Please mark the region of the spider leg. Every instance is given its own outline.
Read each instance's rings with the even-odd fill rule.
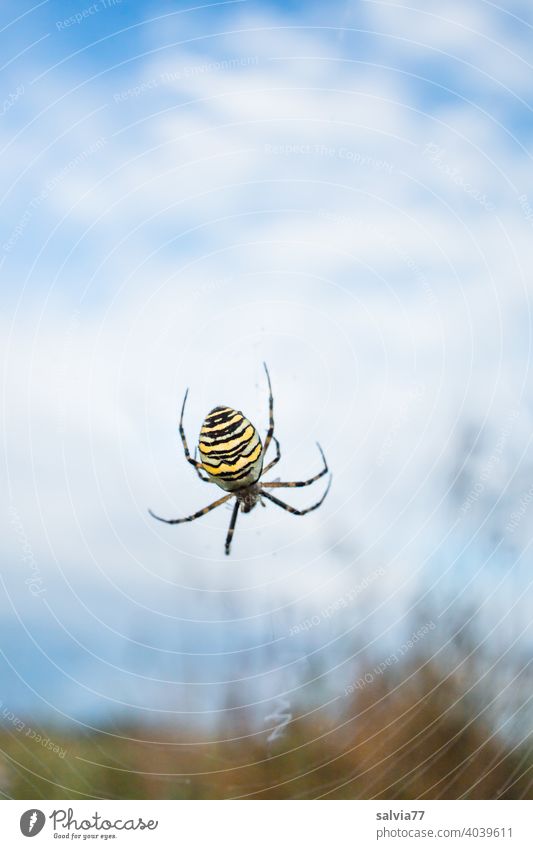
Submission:
[[[179,426],[179,431],[183,446],[185,457],[186,459],[197,471],[202,468],[202,464],[192,457],[191,458],[183,425],[184,412],[189,389],[186,389],[181,411]]]
[[[197,464],[195,467],[198,476],[202,481],[206,482],[211,483],[211,480],[206,476],[202,475],[201,471],[199,470],[202,468],[201,464]],[[194,458],[196,462],[197,448],[197,447],[195,447],[195,448]]]
[[[263,363],[267,377],[269,390],[269,427],[265,438],[264,447],[265,455],[273,435],[274,431],[273,400],[273,398],[270,378],[266,363]]]
[[[234,506],[230,523],[225,543],[225,554],[229,555],[230,551],[231,543],[233,536],[237,518],[239,509],[239,500],[237,499]]]
[[[304,515],[318,508],[323,502],[331,486],[331,475],[326,489],[320,500],[310,507],[302,510],[299,510],[289,505],[273,496],[269,493],[261,489],[261,495],[262,495],[275,504],[295,515]]]
[[[270,488],[279,487],[302,487],[310,485],[325,475],[328,471],[327,463],[323,452],[320,445],[317,443],[324,464],[324,468],[319,473],[307,480],[294,482],[271,482],[261,483],[262,487]],[[265,473],[272,465],[271,463],[265,470]]]
[[[281,456],[280,449],[280,445],[278,439],[273,435],[273,439],[276,445],[276,454],[275,458],[271,461],[269,463],[263,470],[261,474],[263,475],[269,471],[279,460]]]
[[[183,518],[175,519],[166,519],[157,515],[150,510],[148,511],[152,517],[160,521],[170,524],[177,524],[194,520],[201,517],[230,499],[234,493],[230,493],[191,515]]]

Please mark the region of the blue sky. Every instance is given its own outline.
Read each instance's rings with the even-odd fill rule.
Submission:
[[[107,714],[133,702],[141,715],[174,709],[175,699],[158,680],[181,676],[189,710],[211,711],[217,697],[200,697],[198,681],[218,680],[213,658],[226,651],[223,677],[246,680],[247,698],[269,698],[286,680],[266,673],[259,645],[269,644],[279,670],[322,654],[333,694],[340,689],[357,634],[387,654],[430,599],[442,616],[442,641],[466,605],[478,610],[478,639],[528,644],[527,504],[516,530],[504,530],[528,493],[531,463],[530,310],[533,210],[531,176],[533,23],[529,4],[447,3],[232,3],[201,7],[101,1],[95,4],[43,3],[11,22],[4,11],[3,43],[1,295],[4,378],[2,479],[7,482],[9,510],[2,535],[6,661],[13,703],[25,709]],[[263,359],[272,372],[284,478],[304,477],[316,470],[319,438],[336,476],[323,508],[300,521],[274,508],[240,517],[231,561],[221,553],[229,515],[225,508],[183,529],[156,525],[145,511],[186,515],[214,498],[186,465],[177,442],[177,411],[186,386],[191,386],[186,426],[193,444],[203,417],[217,402],[236,405],[264,432],[267,420]],[[343,595],[382,566],[385,574],[326,628],[287,643],[290,626]],[[295,494],[302,506],[313,495]]]

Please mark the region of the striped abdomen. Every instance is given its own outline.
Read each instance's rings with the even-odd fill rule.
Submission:
[[[227,491],[231,491],[254,484],[261,475],[263,461],[261,440],[255,427],[239,411],[225,407],[217,407],[208,414],[201,428],[199,443],[199,450],[203,468],[207,473],[211,480]]]

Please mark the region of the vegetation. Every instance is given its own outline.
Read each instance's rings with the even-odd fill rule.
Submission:
[[[210,735],[200,735],[189,728],[109,727],[99,731],[70,735],[49,727],[48,737],[66,753],[61,757],[12,726],[1,729],[0,783],[5,796],[17,798],[239,798],[379,798],[424,799],[447,798],[506,799],[531,798],[533,785],[533,751],[525,741],[514,742],[508,724],[503,732],[498,732],[486,698],[486,682],[480,682],[478,693],[464,664],[449,672],[421,656],[394,667],[344,696],[335,710],[299,711],[273,742],[267,742],[269,734],[252,715],[239,716]],[[520,713],[515,714],[513,727],[520,736]],[[527,684],[517,678],[515,687]]]

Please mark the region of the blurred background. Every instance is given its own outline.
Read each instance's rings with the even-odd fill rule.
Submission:
[[[328,3],[245,0],[200,4],[107,0],[59,2],[3,8],[0,123],[2,230],[0,241],[2,394],[0,693],[0,790],[5,798],[531,798],[533,789],[531,563],[533,509],[531,268],[533,256],[532,109],[533,11],[525,0],[506,3],[356,0]],[[270,504],[239,518],[230,558],[223,555],[231,509],[227,505],[191,524],[173,527],[154,522],[146,510],[173,517],[189,515],[222,494],[199,480],[183,457],[177,426],[184,390],[190,387],[185,426],[192,447],[206,413],[219,403],[243,410],[264,436],[269,421],[264,361],[270,366],[282,459],[269,479],[302,480],[320,470],[319,439],[335,477],[322,508],[300,519]],[[305,508],[325,490],[322,481],[307,489],[281,491],[292,505]]]

